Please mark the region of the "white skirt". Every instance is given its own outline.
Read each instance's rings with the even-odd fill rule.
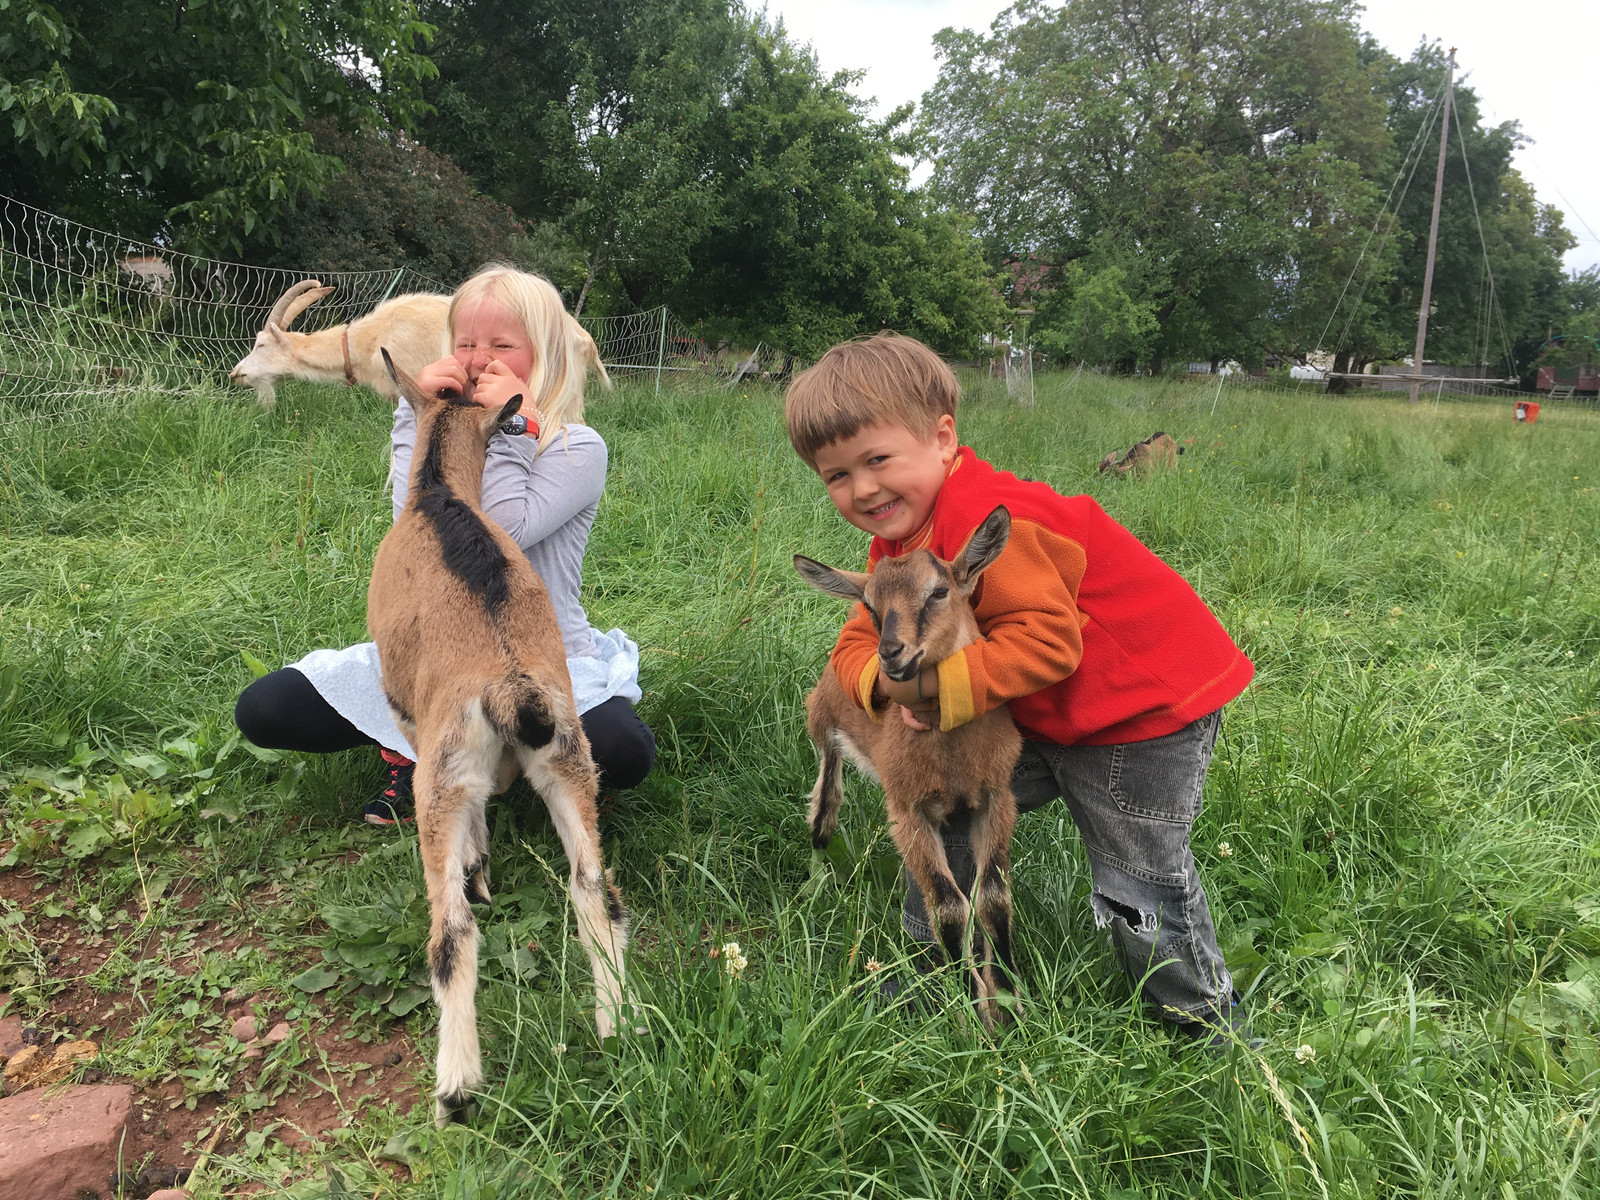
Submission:
[[[416,755],[395,722],[382,687],[379,659],[375,643],[368,642],[342,649],[320,649],[289,665],[306,676],[320,694],[345,719],[384,748],[414,759]],[[615,628],[608,633],[591,630],[597,655],[567,659],[577,708],[580,714],[618,695],[636,704],[643,696],[638,682],[640,648],[623,631]]]

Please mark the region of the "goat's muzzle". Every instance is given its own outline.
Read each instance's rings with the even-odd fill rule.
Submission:
[[[905,653],[904,646],[898,644],[892,647],[886,647],[880,642],[879,652],[880,664],[883,673],[895,682],[908,682],[916,678],[920,671],[925,652],[921,650],[903,661],[900,660]]]

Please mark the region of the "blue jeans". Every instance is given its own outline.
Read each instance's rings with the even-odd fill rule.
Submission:
[[[1011,781],[1020,814],[1064,797],[1089,855],[1093,884],[1090,900],[1098,927],[1110,929],[1124,969],[1166,1020],[1182,1023],[1213,1018],[1238,998],[1222,956],[1190,844],[1191,827],[1201,810],[1203,785],[1220,723],[1220,709],[1171,734],[1147,741],[1101,746],[1064,746],[1027,740]],[[951,870],[964,892],[970,892],[975,870],[965,819],[945,825],[944,839]],[[903,921],[906,932],[920,942],[935,942],[920,891],[909,879]]]

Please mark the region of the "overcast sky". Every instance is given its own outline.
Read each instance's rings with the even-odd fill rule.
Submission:
[[[1479,95],[1487,122],[1516,119],[1533,142],[1517,155],[1516,163],[1543,201],[1562,209],[1579,245],[1564,260],[1570,270],[1600,264],[1600,79],[1595,66],[1600,42],[1600,0],[1460,0],[1452,5],[1433,0],[1375,0],[1367,6],[1363,26],[1396,56],[1407,57],[1424,36],[1458,47],[1459,66]],[[876,98],[879,116],[905,101],[917,101],[938,77],[931,36],[946,25],[984,30],[1009,5],[991,0],[766,0],[769,17],[780,18],[797,40],[812,44],[824,70],[866,69],[859,92]]]

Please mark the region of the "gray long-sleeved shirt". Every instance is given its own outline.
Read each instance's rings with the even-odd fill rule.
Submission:
[[[583,556],[606,480],[607,448],[598,432],[584,425],[569,425],[541,455],[533,438],[496,433],[489,444],[482,485],[482,510],[515,540],[548,589],[569,657],[594,657],[596,652],[588,619],[580,603]],[[405,507],[417,428],[415,413],[407,401],[398,401],[392,435],[395,518]]]

